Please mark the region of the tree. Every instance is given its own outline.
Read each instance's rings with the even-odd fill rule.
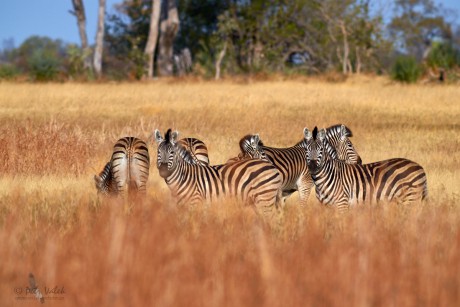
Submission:
[[[438,39],[450,40],[452,36],[451,26],[446,21],[440,8],[435,4],[433,0],[396,0],[395,15],[389,24],[389,28],[392,35],[397,44],[396,47],[402,51],[415,56],[419,61],[425,58],[428,54],[432,44],[433,40]]]
[[[152,3],[149,34],[147,43],[145,49],[145,53],[148,57],[146,73],[147,72],[146,78],[153,78],[154,68],[154,55],[157,43],[158,37],[158,31],[160,16],[161,4],[161,0],[152,0]]]
[[[174,40],[178,32],[179,28],[179,18],[177,6],[175,0],[163,0],[162,15],[160,27],[159,54],[158,52],[158,68],[160,76],[171,76],[173,73],[173,48]]]
[[[89,51],[88,44],[88,43],[86,31],[86,20],[85,11],[84,7],[83,0],[72,0],[72,2],[74,10],[69,12],[76,17],[78,26],[81,43],[81,47],[83,51],[83,54],[89,54],[88,49]],[[91,61],[89,57],[90,56],[85,56],[84,59],[84,65],[85,69],[91,69]]]
[[[93,63],[95,71],[98,77],[101,77],[102,69],[102,55],[103,51],[104,31],[105,8],[105,5],[106,1],[104,0],[99,0],[98,19],[98,23],[96,37],[96,42],[94,56],[94,61]]]

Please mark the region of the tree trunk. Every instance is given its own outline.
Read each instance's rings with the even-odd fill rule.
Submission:
[[[98,19],[97,31],[96,36],[96,43],[94,55],[94,63],[93,63],[95,71],[99,79],[101,77],[102,69],[102,57],[103,49],[104,29],[105,7],[106,0],[99,0]]]
[[[215,66],[215,71],[216,69],[215,76],[215,80],[219,80],[220,78],[220,73],[221,63],[224,57],[225,57],[227,46],[227,41],[226,41],[223,48],[220,52],[217,59]]]
[[[360,48],[358,47],[355,48],[356,56],[356,73],[359,74],[361,73],[361,69],[362,65],[361,59]]]
[[[347,32],[345,27],[345,23],[342,21],[340,24],[343,36],[343,49],[344,47],[343,54],[342,64],[343,68],[343,73],[346,74],[348,73],[349,53],[349,47],[348,43]]]
[[[157,63],[160,76],[171,76],[173,73],[173,43],[179,29],[179,22],[178,11],[175,0],[163,0],[162,16],[162,20],[160,26],[159,53]]]
[[[152,0],[152,10],[150,20],[150,26],[148,40],[145,49],[145,53],[148,58],[146,70],[144,70],[148,73],[144,76],[150,79],[153,77],[154,71],[154,56],[157,43],[158,39],[159,24],[161,8],[161,0]]]
[[[79,34],[81,42],[81,47],[83,52],[84,58],[84,69],[91,69],[91,61],[88,55],[88,43],[86,29],[86,19],[84,7],[83,0],[72,0],[73,8],[74,10],[69,12],[77,17],[77,23],[79,31]]]

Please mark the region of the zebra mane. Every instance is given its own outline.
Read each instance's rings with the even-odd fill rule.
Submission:
[[[318,132],[318,129],[316,125],[315,128],[313,130],[312,135],[314,140],[316,140]]]
[[[329,135],[333,134],[337,134],[341,132],[341,124],[337,124],[326,128],[326,133]],[[344,125],[346,130],[346,135],[347,137],[351,137],[353,136],[352,132],[348,127]]]
[[[170,127],[165,134],[164,140],[166,141],[164,142],[170,142],[171,136],[172,131]]]

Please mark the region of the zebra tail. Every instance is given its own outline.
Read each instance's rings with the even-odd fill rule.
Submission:
[[[426,200],[428,196],[428,194],[427,181],[424,182],[424,183],[422,195],[422,200]]]

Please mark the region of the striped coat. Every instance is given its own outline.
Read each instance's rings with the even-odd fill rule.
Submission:
[[[218,166],[212,166],[197,163],[188,150],[176,141],[178,133],[168,130],[164,138],[157,129],[154,136],[158,144],[158,152],[157,165],[160,175],[164,179],[177,203],[194,205],[199,203],[212,202],[230,198],[254,206],[265,215],[270,215],[276,212],[277,202],[279,198],[281,179],[279,172],[272,164],[262,160],[254,159],[246,159]]]
[[[127,191],[136,193],[145,194],[149,173],[150,160],[147,146],[145,142],[135,137],[125,137],[120,139],[115,143],[111,159],[106,165],[101,173],[95,176],[96,187],[99,193],[112,195],[125,194]]]
[[[391,159],[367,164],[348,164],[330,156],[328,152],[333,150],[327,140],[323,129],[319,133],[316,128],[307,138],[307,159],[309,167],[316,189],[317,199],[324,204],[335,205],[341,210],[345,210],[352,206],[360,204],[384,202],[413,203],[425,199],[427,195],[427,181],[424,169],[418,163],[402,158]]]
[[[306,159],[306,139],[291,147],[285,148],[276,148],[264,146],[257,134],[255,135],[247,135],[240,140],[240,146],[243,156],[248,156],[254,158],[258,158],[263,157],[269,161],[280,171],[282,178],[282,193],[283,201],[293,193],[297,191],[299,192],[300,203],[302,206],[306,204],[313,186],[313,182],[308,167]],[[343,147],[347,150],[333,151],[334,154],[340,153],[338,157],[350,164],[361,163],[361,159],[355,150],[351,142],[348,138],[352,133],[348,128],[343,125],[336,125],[328,128],[327,138],[337,145],[340,143],[347,145]]]

